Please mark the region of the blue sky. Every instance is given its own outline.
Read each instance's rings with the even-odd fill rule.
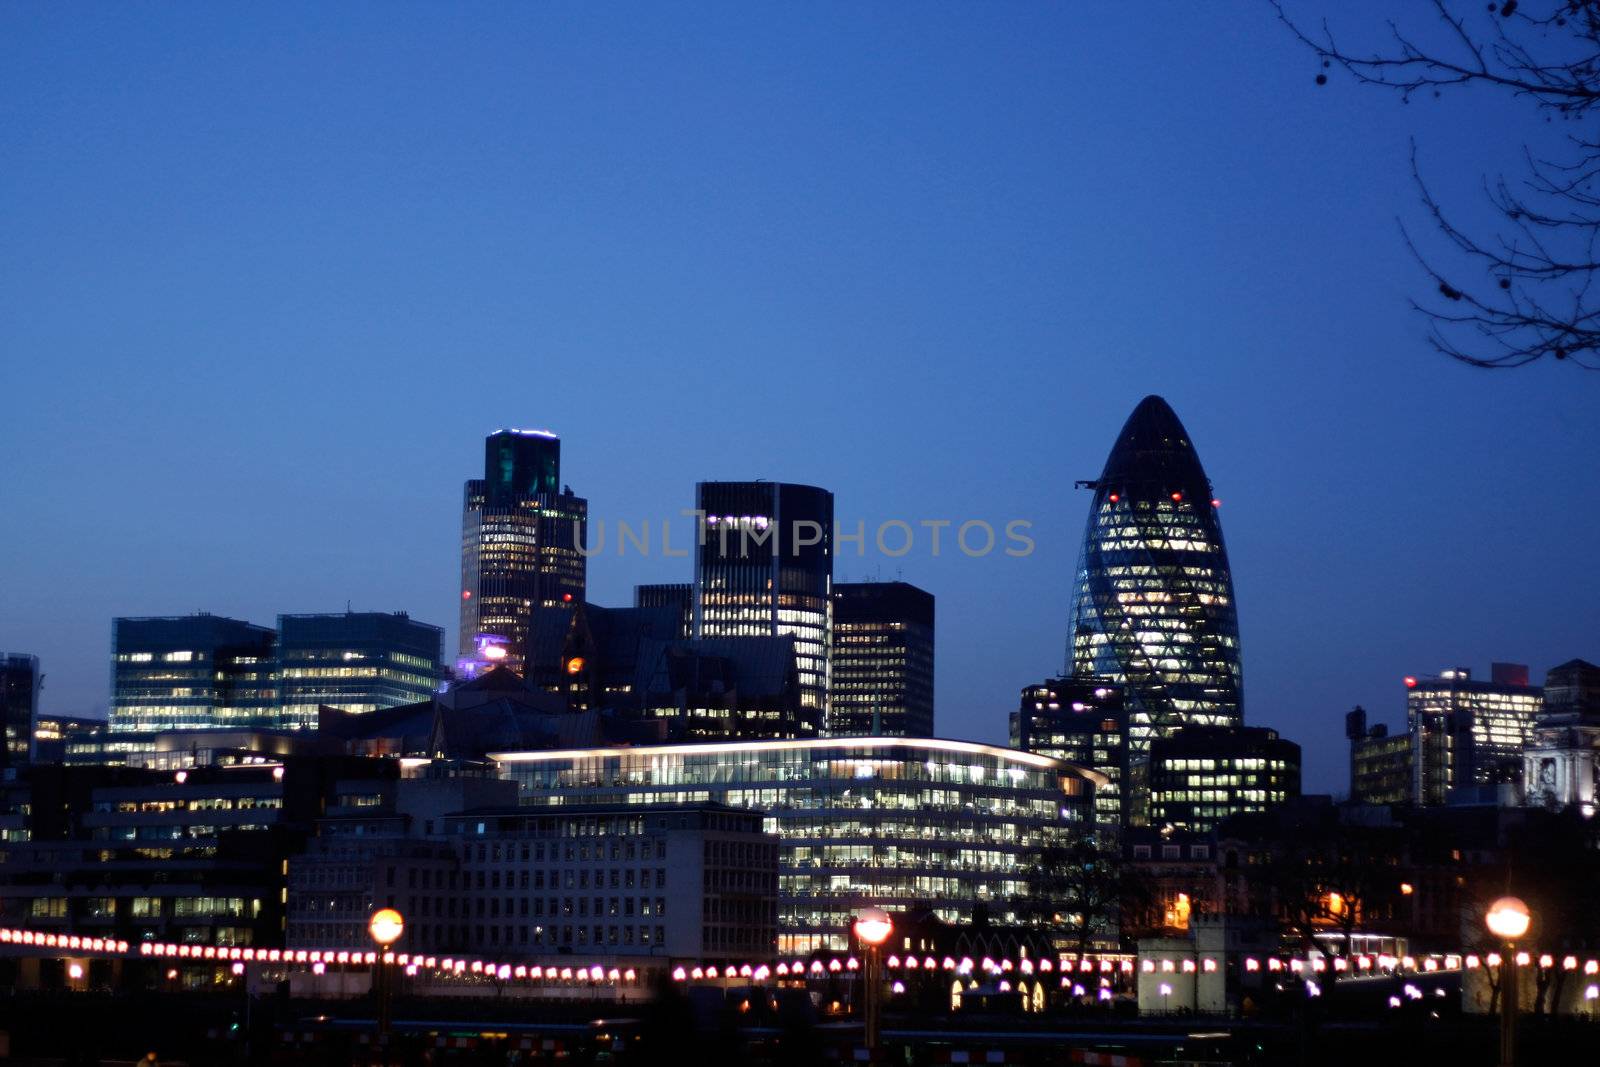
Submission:
[[[1248,721],[1275,726],[1306,746],[1309,788],[1344,788],[1343,712],[1357,702],[1393,724],[1404,706],[1400,677],[1505,658],[1544,668],[1574,656],[1600,659],[1600,600],[1595,591],[1597,379],[1563,367],[1480,373],[1428,353],[1406,297],[1424,285],[1399,242],[1397,219],[1419,220],[1405,162],[1412,135],[1442,190],[1472,216],[1479,172],[1516,163],[1517,144],[1544,131],[1521,109],[1480,93],[1402,103],[1335,78],[1328,87],[1262,4],[1181,5],[1162,14],[1114,5],[278,5],[248,9],[183,4],[0,8],[0,470],[0,647],[43,656],[50,712],[103,709],[112,616],[212,611],[267,622],[281,610],[400,609],[454,629],[460,485],[481,461],[481,435],[501,425],[549,426],[564,436],[564,478],[608,520],[676,517],[699,479],[766,477],[831,487],[840,519],[1029,519],[1039,547],[1031,557],[841,558],[839,576],[903,576],[938,595],[939,732],[998,741],[1021,686],[1061,668],[1070,583],[1089,496],[1071,485],[1096,474],[1123,419],[1145,393],[1165,395],[1189,428],[1216,487],[1238,584]],[[592,599],[626,604],[634,582],[686,579],[686,561],[609,555],[590,561]]]

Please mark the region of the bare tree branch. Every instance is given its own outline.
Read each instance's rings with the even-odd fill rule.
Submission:
[[[1429,344],[1440,353],[1477,367],[1515,368],[1547,357],[1600,371],[1600,302],[1593,289],[1600,270],[1600,131],[1567,137],[1567,159],[1545,158],[1524,147],[1521,178],[1485,177],[1483,197],[1500,222],[1487,233],[1473,232],[1441,205],[1423,175],[1414,142],[1410,164],[1424,210],[1450,254],[1444,260],[1427,255],[1402,222],[1402,240],[1433,283],[1433,296],[1413,298],[1411,306],[1430,320]],[[1283,0],[1269,0],[1282,24],[1328,68],[1340,68],[1360,84],[1391,90],[1408,100],[1419,91],[1441,92],[1466,86],[1479,86],[1529,103],[1533,113],[1589,126],[1600,119],[1600,0],[1545,0],[1532,13],[1516,0],[1487,4],[1429,0],[1436,27],[1426,40],[1392,21],[1386,24],[1386,45],[1368,52],[1344,49],[1325,20],[1313,31],[1290,15]]]

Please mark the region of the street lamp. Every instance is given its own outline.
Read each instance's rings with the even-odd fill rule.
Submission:
[[[866,908],[858,915],[852,927],[857,939],[863,948],[864,966],[863,982],[864,986],[863,1010],[864,1042],[869,1056],[875,1056],[879,1040],[879,1001],[881,978],[881,947],[893,932],[893,924],[889,915],[880,908]]]
[[[401,936],[404,930],[404,919],[396,909],[385,907],[374,912],[369,919],[368,929],[371,937],[380,949],[373,965],[373,982],[377,1003],[377,1023],[379,1042],[384,1042],[388,1034],[390,1022],[390,995],[389,961],[391,947]]]
[[[1515,897],[1507,896],[1495,900],[1488,909],[1485,920],[1491,934],[1503,941],[1505,950],[1502,955],[1500,1002],[1500,1067],[1515,1067],[1515,1033],[1518,1004],[1517,991],[1517,966],[1515,942],[1527,933],[1531,922],[1531,915],[1526,903]]]

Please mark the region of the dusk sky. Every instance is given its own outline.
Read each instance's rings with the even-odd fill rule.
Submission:
[[[1038,548],[1025,559],[940,554],[841,556],[835,577],[904,577],[938,596],[938,733],[999,742],[1023,685],[1061,671],[1071,584],[1089,498],[1072,482],[1096,476],[1122,422],[1144,394],[1164,395],[1187,425],[1216,488],[1238,591],[1247,723],[1274,726],[1305,747],[1308,791],[1347,788],[1342,714],[1358,702],[1391,727],[1403,718],[1402,676],[1509,659],[1543,669],[1577,656],[1599,661],[1600,376],[1557,365],[1485,373],[1431,354],[1407,299],[1427,285],[1399,239],[1402,220],[1430,240],[1406,166],[1411,137],[1446,201],[1479,218],[1479,174],[1517,164],[1520,143],[1547,130],[1528,109],[1480,92],[1402,102],[1319,70],[1262,3],[1191,5],[739,5],[7,5],[0,9],[0,575],[0,648],[42,657],[48,713],[105,713],[112,617],[210,611],[270,624],[279,612],[401,609],[447,627],[454,652],[462,480],[481,473],[483,435],[501,426],[546,427],[563,436],[563,477],[605,522],[680,519],[696,480],[770,478],[831,488],[839,521],[1029,520]],[[606,554],[589,562],[591,600],[626,605],[635,582],[687,580],[688,560],[618,556],[609,530]],[[1343,23],[1374,26],[1380,6],[1337,2]]]

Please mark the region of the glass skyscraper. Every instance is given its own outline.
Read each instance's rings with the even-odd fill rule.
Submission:
[[[1107,678],[1124,686],[1131,756],[1143,756],[1154,736],[1166,736],[1186,725],[1238,725],[1242,720],[1240,647],[1233,584],[1212,488],[1185,428],[1163,398],[1148,395],[1124,424],[1098,480],[1080,483],[1094,491],[1077,577],[1068,653],[1070,673]]]
[[[348,612],[331,614],[280,615],[278,659],[283,726],[315,728],[319,705],[328,705],[355,714],[430,700],[443,675],[441,628],[413,620],[404,613]]]
[[[933,595],[906,582],[841,582],[834,586],[833,651],[828,732],[834,736],[884,735],[932,737],[934,725],[934,643],[935,601]]]
[[[503,663],[520,673],[525,667],[534,614],[543,610],[566,610],[583,601],[586,591],[586,560],[581,550],[585,542],[588,503],[560,483],[560,442],[556,435],[542,430],[503,429],[486,438],[484,478],[467,481],[464,494],[460,598],[460,651],[463,658],[474,658],[489,637],[505,652]]]
[[[696,505],[703,517],[703,531],[695,551],[694,638],[793,635],[800,683],[802,710],[812,715],[819,726],[826,722],[832,647],[833,497],[827,490],[809,486],[759,481],[697,483]]]

